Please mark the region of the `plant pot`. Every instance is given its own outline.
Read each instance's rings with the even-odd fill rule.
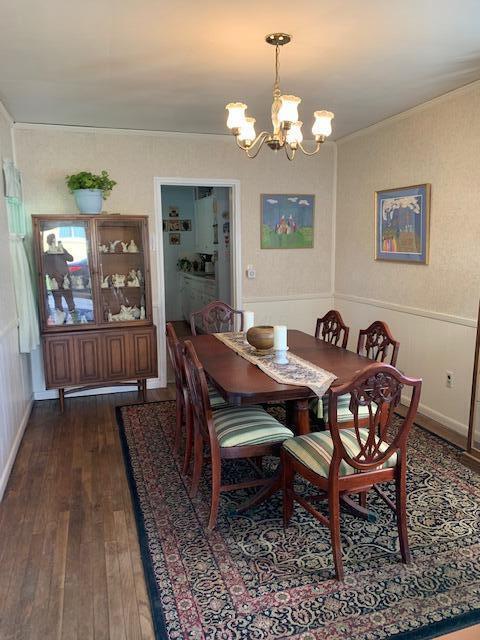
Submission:
[[[74,191],[75,200],[80,213],[85,214],[98,214],[102,212],[103,198],[103,194],[101,189],[79,189]]]

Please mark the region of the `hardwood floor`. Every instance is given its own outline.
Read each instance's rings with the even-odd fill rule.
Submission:
[[[0,640],[54,639],[109,640],[150,639],[154,638],[135,525],[114,412],[115,406],[139,401],[136,392],[67,399],[65,415],[60,415],[55,401],[36,402],[0,509]],[[448,636],[448,640],[472,640],[480,637],[480,625]],[[174,399],[174,386],[167,389],[148,392],[148,401]]]

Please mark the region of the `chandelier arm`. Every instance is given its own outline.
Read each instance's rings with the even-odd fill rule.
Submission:
[[[289,161],[293,161],[295,156],[296,150],[291,148],[289,144],[287,143],[286,142],[284,146],[286,155]],[[291,156],[289,153],[290,150]]]
[[[264,143],[266,139],[270,134],[265,131],[263,131],[258,134],[256,138],[253,142],[249,147],[243,146],[239,141],[237,136],[236,139],[237,146],[241,149],[246,152],[247,156],[253,160],[258,154]],[[254,153],[249,153],[250,150],[253,150],[257,146]]]
[[[321,145],[321,143],[317,141],[315,149],[312,151],[307,151],[302,144],[303,143],[298,143],[298,145],[304,154],[308,156],[312,156],[318,153],[320,149]]]

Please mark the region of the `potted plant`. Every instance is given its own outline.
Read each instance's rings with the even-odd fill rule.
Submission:
[[[108,172],[103,170],[99,175],[84,171],[66,177],[67,186],[74,195],[76,203],[81,213],[88,214],[97,214],[101,212],[102,208],[102,200],[106,199],[110,194],[111,190],[117,183],[109,178]]]

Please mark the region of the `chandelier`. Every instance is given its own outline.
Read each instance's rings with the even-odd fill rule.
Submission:
[[[239,102],[226,104],[228,112],[227,126],[235,137],[238,147],[245,151],[249,158],[255,158],[265,142],[274,152],[284,147],[288,160],[293,160],[298,149],[308,156],[314,155],[319,152],[321,145],[332,132],[331,122],[334,117],[334,113],[327,111],[315,111],[312,132],[316,144],[314,149],[309,151],[303,147],[302,123],[299,119],[298,108],[302,98],[292,95],[282,95],[279,82],[279,57],[280,47],[289,43],[292,37],[284,33],[274,33],[266,36],[265,40],[269,44],[275,46],[275,79],[273,87],[273,101],[271,111],[271,116],[273,127],[273,132],[262,131],[257,136],[255,130],[256,118],[244,115],[248,105]]]

